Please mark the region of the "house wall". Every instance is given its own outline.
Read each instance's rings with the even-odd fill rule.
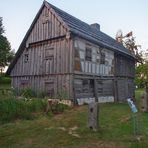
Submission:
[[[74,61],[74,74],[75,72],[74,80],[74,84],[75,98],[81,105],[81,103],[86,101],[87,102],[92,99],[95,100],[95,92],[97,92],[98,100],[102,102],[105,101],[114,101],[114,52],[105,48],[103,48],[99,46],[80,38],[76,37],[74,43],[75,60]],[[91,60],[86,60],[86,48],[92,49],[91,50]],[[101,56],[102,52],[105,56],[104,61],[104,63],[101,62]],[[97,87],[95,91],[95,82]]]
[[[105,48],[103,48],[92,43],[87,41],[80,38],[75,38],[74,46],[75,50],[75,74],[84,74],[100,76],[113,76],[114,74],[114,52]],[[91,61],[85,60],[86,52],[86,48],[90,48],[92,52],[92,59]],[[104,64],[100,64],[101,56],[101,52],[105,54],[105,62]]]
[[[124,101],[129,97],[133,97],[134,93],[134,85],[133,81],[134,75],[134,60],[129,58],[122,55],[117,54],[109,49],[105,48],[103,48],[85,40],[80,38],[76,37],[74,43],[75,54],[74,67],[74,74],[75,72],[74,81],[74,86],[75,96],[76,100],[80,103],[91,100],[91,99],[95,99],[95,94],[97,91],[97,97],[100,102],[120,101]],[[90,48],[92,50],[91,53],[92,59],[89,61],[86,60],[86,48]],[[105,62],[101,64],[101,53],[102,51],[105,55]],[[95,82],[96,84],[96,91],[95,88]]]
[[[56,14],[53,9],[48,7],[44,7],[41,12],[36,22],[30,31],[27,39],[25,42],[25,46],[22,50],[22,54],[19,56],[15,65],[11,72],[12,80],[12,86],[15,88],[19,88],[28,86],[32,87],[35,91],[43,91],[47,92],[51,96],[55,96],[65,91],[70,99],[86,99],[90,98],[94,99],[95,95],[97,94],[99,100],[104,101],[125,100],[125,98],[130,96],[133,91],[133,78],[134,72],[133,70],[134,66],[134,62],[128,58],[115,53],[111,50],[97,45],[87,41],[81,38],[70,35],[64,24]],[[86,60],[86,48],[91,50],[91,60]],[[103,62],[101,62],[102,55],[105,55]]]
[[[46,7],[44,7],[32,29],[26,41],[26,48],[25,46],[21,54],[18,59],[14,67],[11,72],[12,80],[12,87],[17,88],[30,87],[36,91],[42,91],[47,93],[51,96],[56,96],[60,93],[67,94],[68,98],[73,98],[72,88],[73,74],[73,57],[72,59],[73,51],[73,41],[69,38],[67,38],[67,31],[65,27],[62,22],[60,22],[58,18],[53,11]]]
[[[11,76],[25,76],[36,75],[63,74],[68,74],[73,72],[73,63],[71,55],[73,54],[72,45],[72,40],[68,40],[65,38],[60,38],[62,39],[51,40],[47,42],[32,45],[25,49],[19,58],[13,69],[11,73]],[[26,62],[26,55],[28,55],[28,59]]]
[[[39,16],[39,17],[34,25],[26,42],[26,46],[29,46],[29,43],[37,42],[38,41],[45,40],[47,39],[61,36],[66,35],[67,31],[67,30],[61,21],[59,21],[58,17],[57,17],[53,11],[53,10],[50,9],[44,6],[44,7],[41,12]]]
[[[123,55],[119,54],[115,54],[115,75],[116,81],[115,85],[117,97],[115,98],[119,101],[122,101],[130,97],[131,99],[134,95],[134,83],[135,67],[135,61],[133,59],[126,57]]]

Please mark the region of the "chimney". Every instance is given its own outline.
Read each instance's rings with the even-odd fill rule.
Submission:
[[[97,23],[92,24],[90,25],[92,28],[98,30],[96,31],[100,31],[100,25]]]

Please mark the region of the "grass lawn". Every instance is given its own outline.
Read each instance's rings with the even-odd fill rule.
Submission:
[[[139,148],[143,147],[148,148],[148,127],[147,123],[148,123],[147,113],[138,113],[139,121],[140,135],[136,136],[133,135],[133,124],[131,116],[132,115],[128,105],[123,103],[115,104],[107,103],[109,104],[100,104],[100,116],[99,120],[100,126],[99,131],[95,132],[92,131],[86,127],[87,121],[87,105],[79,107],[74,107],[73,109],[65,111],[63,114],[56,115],[52,117],[45,116],[41,116],[40,118],[33,120],[17,120],[11,123],[0,125],[0,147],[3,148],[3,147],[26,148],[30,147],[37,148],[80,148],[86,148],[105,147],[109,148],[116,147],[126,148],[131,147],[135,148],[135,147]],[[140,95],[138,92],[136,96]]]
[[[0,148],[6,147],[23,148],[57,148],[99,148],[103,147],[104,148],[115,148],[113,147],[122,148],[134,147],[141,148],[147,148],[148,146],[148,113],[138,113],[140,134],[137,136],[133,136],[133,122],[131,117],[132,115],[129,106],[125,103],[108,103],[106,104],[100,104],[100,116],[99,120],[100,126],[99,131],[95,132],[87,128],[87,111],[88,113],[87,105],[78,107],[74,107],[74,108],[70,110],[66,110],[63,114],[56,115],[51,117],[44,115],[36,119],[32,120],[17,120],[14,122],[9,123],[0,125]],[[142,91],[137,90],[136,95],[137,99],[139,98]]]

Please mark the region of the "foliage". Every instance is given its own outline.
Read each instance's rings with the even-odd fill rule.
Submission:
[[[144,63],[146,64],[142,64],[136,67],[136,72],[135,83],[139,88],[143,88],[148,81],[148,63]]]
[[[45,110],[46,105],[46,101],[45,100],[37,99],[15,99],[12,98],[8,99],[1,99],[0,102],[0,122],[3,123],[12,121],[16,119],[33,119],[35,116],[31,113],[36,112],[37,112]]]
[[[4,76],[0,76],[0,84],[10,84],[11,82],[11,78],[7,76],[8,77]]]
[[[122,30],[119,30],[116,35],[116,38],[117,42],[122,43],[125,48],[129,49],[130,52],[135,56],[136,60],[136,62],[140,63],[144,63],[143,62],[142,54],[139,52],[139,48],[141,48],[141,45],[137,45],[135,38],[137,37],[133,37],[133,33],[132,31],[123,36]]]
[[[62,90],[58,92],[56,98],[63,100],[64,99],[69,99],[68,92],[66,90],[62,89]]]
[[[20,89],[20,96],[22,96],[28,98],[36,97],[36,92],[29,87],[25,88]]]
[[[21,96],[27,98],[45,98],[46,97],[46,93],[42,91],[35,91],[30,87],[27,87],[23,88],[12,88],[13,94],[16,96]]]
[[[39,99],[35,98],[33,99],[29,99],[21,97],[22,98],[16,98],[18,99],[11,97],[13,98],[1,99],[0,100],[0,123],[4,123],[13,121],[17,119],[27,119],[27,120],[36,118],[40,115],[44,113],[45,113],[47,105],[47,100],[45,99]],[[66,105],[62,104],[57,104],[52,106],[52,112],[50,109],[50,113],[62,113],[65,110],[70,108]]]
[[[0,34],[1,36],[4,32],[4,29],[2,21],[2,17],[0,17]]]
[[[123,45],[128,49],[132,52],[130,53],[133,53],[134,54],[136,59],[138,63],[143,63],[143,60],[142,55],[139,51],[139,48],[141,48],[141,45],[137,45],[136,42],[135,37],[131,36],[132,37],[128,37],[124,40],[123,44],[124,43]]]
[[[55,114],[62,113],[64,110],[69,109],[69,106],[66,105],[61,103],[54,103],[56,104],[52,104],[51,109],[52,113]]]
[[[11,46],[8,40],[4,35],[3,37],[4,29],[2,21],[2,17],[0,17],[0,66],[1,74],[2,72],[5,67],[6,66],[10,63],[14,56],[14,52],[12,51],[11,50]]]

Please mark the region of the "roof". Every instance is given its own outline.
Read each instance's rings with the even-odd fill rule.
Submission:
[[[82,21],[71,15],[60,9],[45,1],[44,1],[35,18],[32,23],[23,40],[19,47],[19,48],[16,54],[14,59],[10,65],[6,73],[6,74],[10,74],[10,73],[22,52],[23,48],[24,49],[26,41],[30,33],[33,28],[34,24],[35,24],[44,6],[49,6],[47,7],[52,8],[55,13],[61,18],[62,22],[67,28],[70,32],[74,34],[97,44],[101,46],[106,47],[129,56],[133,58],[135,57],[130,53],[130,51],[124,47],[121,43],[119,43],[114,39],[101,31],[99,31],[93,28],[88,24]]]
[[[120,43],[119,43],[114,39],[108,35],[91,27],[90,25],[80,20],[73,16],[58,8],[49,3],[48,4],[57,14],[57,15],[61,17],[63,21],[67,24],[71,32],[84,38],[88,40],[93,41],[98,44],[103,46],[106,47],[113,49],[116,51],[126,54],[133,57],[133,56],[128,49],[127,49]]]

